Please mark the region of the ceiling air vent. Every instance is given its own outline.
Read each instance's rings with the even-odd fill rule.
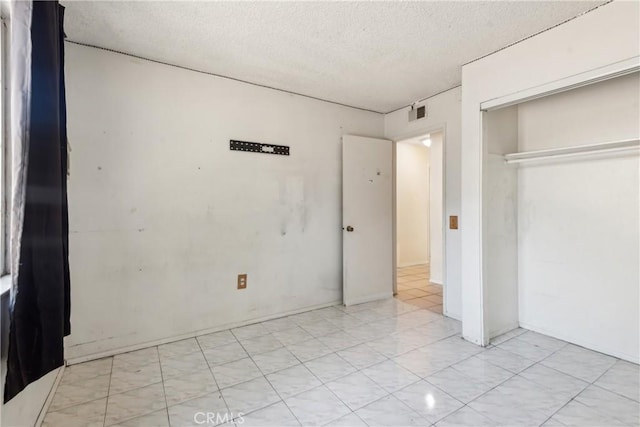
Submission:
[[[409,112],[409,121],[413,121],[421,119],[426,117],[426,106],[424,105],[420,106],[416,106],[414,105]]]

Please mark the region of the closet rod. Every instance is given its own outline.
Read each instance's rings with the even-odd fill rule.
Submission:
[[[558,148],[515,153],[507,154],[504,156],[506,164],[514,164],[537,161],[559,159],[573,157],[606,154],[634,153],[639,151],[640,147],[640,138],[630,139],[578,146]]]

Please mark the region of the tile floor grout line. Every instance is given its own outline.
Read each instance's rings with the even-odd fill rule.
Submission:
[[[109,377],[109,384],[107,388],[107,395],[105,401],[105,411],[103,419],[103,424],[102,422],[103,427],[106,425],[106,419],[107,413],[110,394],[111,383],[113,372],[114,359],[115,358],[111,357],[111,363]]]
[[[460,403],[462,406],[451,412],[443,416],[432,423],[434,425],[443,420],[443,419],[456,412],[460,409],[466,406],[466,403],[465,403],[454,396],[435,384],[434,384],[429,381],[428,381],[425,376],[422,380],[433,386],[435,388],[440,391],[447,396]],[[446,369],[453,366],[454,365],[449,365]],[[426,420],[430,422],[432,421],[428,420]],[[443,370],[439,371],[440,372]]]
[[[489,415],[485,415],[479,412],[469,405],[479,399],[483,396],[496,389],[508,381],[512,380],[514,378],[520,374],[514,373],[510,371],[505,369],[508,373],[509,372],[513,374],[508,378],[501,382],[484,393],[478,396],[469,402],[464,405],[467,406],[473,410],[477,412],[496,423],[500,423],[500,420],[495,419],[490,417]],[[494,366],[498,366],[493,364],[492,364]]]
[[[326,331],[321,334],[315,335],[312,334],[301,325],[306,324],[312,329],[313,316],[309,316],[296,320],[292,320],[291,326],[283,330],[298,328],[309,335],[308,339],[295,343],[288,344],[291,346],[313,340],[323,344],[331,352],[310,359],[303,362],[300,358],[290,351],[287,345],[273,334],[277,331],[273,331],[268,328],[264,328],[266,331],[264,335],[260,335],[256,337],[250,337],[245,339],[244,341],[262,337],[269,337],[282,346],[272,350],[270,350],[257,352],[254,354],[247,352],[245,345],[238,338],[236,334],[230,329],[224,330],[229,332],[235,341],[247,355],[241,359],[248,358],[257,368],[259,374],[256,378],[250,379],[237,384],[232,385],[225,388],[234,387],[243,383],[255,380],[262,377],[269,385],[273,389],[279,400],[270,404],[246,413],[249,414],[265,409],[283,402],[290,413],[297,421],[302,424],[297,415],[293,412],[280,392],[276,390],[271,381],[267,377],[267,376],[293,367],[300,366],[304,367],[318,382],[319,384],[309,390],[313,390],[317,388],[323,387],[329,391],[341,404],[345,406],[348,412],[336,418],[336,420],[354,414],[357,418],[362,420],[365,424],[369,424],[355,412],[363,408],[388,397],[392,396],[395,400],[399,400],[404,406],[408,407],[422,419],[434,425],[431,421],[423,416],[403,401],[399,399],[396,395],[399,391],[423,381],[427,383],[443,394],[443,396],[447,396],[460,404],[461,406],[446,415],[439,417],[436,423],[440,422],[464,408],[467,407],[471,410],[492,421],[498,422],[500,421],[495,421],[494,417],[477,412],[473,407],[469,406],[490,392],[502,386],[509,381],[516,378],[530,381],[534,384],[548,390],[549,384],[545,383],[543,377],[540,382],[530,380],[524,376],[523,376],[526,371],[536,366],[540,366],[568,377],[585,383],[586,387],[582,389],[574,396],[564,402],[564,404],[549,416],[548,416],[544,422],[546,422],[553,417],[570,403],[574,401],[579,402],[575,399],[588,388],[592,387],[609,393],[627,401],[637,404],[638,402],[623,395],[615,391],[609,390],[596,384],[600,379],[612,370],[621,359],[612,356],[613,361],[611,365],[608,367],[594,379],[590,381],[575,377],[574,375],[563,372],[559,370],[545,365],[542,363],[565,349],[570,344],[565,341],[559,339],[558,341],[564,344],[561,347],[555,348],[548,346],[539,345],[521,338],[526,334],[529,332],[534,333],[536,332],[523,328],[517,328],[523,330],[520,334],[512,336],[496,345],[492,345],[489,347],[479,347],[479,351],[453,363],[450,362],[450,358],[446,358],[447,365],[433,372],[429,372],[429,374],[424,376],[413,371],[412,369],[406,368],[401,364],[396,361],[396,359],[411,352],[416,350],[427,349],[425,353],[425,357],[429,357],[428,347],[449,339],[453,343],[457,342],[454,337],[461,339],[460,332],[455,332],[451,333],[449,329],[451,327],[457,328],[457,323],[452,323],[450,327],[446,321],[446,317],[439,313],[437,318],[430,318],[430,320],[424,323],[420,323],[424,317],[419,316],[411,318],[410,317],[406,317],[407,320],[400,323],[398,322],[403,316],[411,316],[411,313],[417,313],[432,312],[427,308],[413,305],[410,303],[397,298],[392,299],[393,304],[389,305],[385,304],[381,304],[367,305],[367,307],[362,307],[356,311],[346,311],[337,305],[329,307],[339,311],[344,314],[334,315],[329,311],[323,311],[327,309],[312,310],[301,314],[317,312],[317,314],[323,319],[317,319],[317,321],[327,322],[333,326]],[[492,348],[497,348],[508,353],[509,354],[522,360],[528,360],[532,364],[516,373],[507,369],[509,376],[481,394],[475,397],[470,401],[466,403],[460,401],[455,397],[439,386],[429,381],[428,378],[436,375],[450,368],[459,373],[462,377],[471,379],[473,379],[463,372],[460,371],[454,366],[474,358],[490,350]],[[359,374],[363,375],[377,385],[387,394],[354,410],[331,389],[328,384],[354,374]],[[400,389],[390,392],[379,384],[363,371],[384,362],[390,361],[394,364],[416,376],[417,380],[404,385]],[[385,334],[381,335],[374,334],[373,339],[371,335],[361,342],[361,338],[355,338],[360,342],[352,343],[347,347],[338,349],[328,345],[321,339],[334,334],[344,334],[347,336],[351,336],[347,331],[349,326],[348,319],[353,316],[359,324],[353,327],[366,326],[370,324],[375,324],[379,322],[379,327],[383,327],[386,331],[389,328]],[[306,364],[327,356],[334,356],[345,362],[347,366],[351,366],[356,371],[345,374],[341,373],[338,377],[323,381],[312,371],[308,368]],[[260,355],[274,351],[282,350],[280,349],[287,351],[298,362],[292,366],[285,367],[267,374],[259,367],[254,358]],[[376,363],[359,368],[352,363],[349,359],[340,355],[339,353],[350,349],[354,349],[360,346],[364,346],[363,349],[369,349],[373,352],[380,355],[384,360],[376,362]],[[389,356],[385,353],[379,353],[375,348],[371,347],[372,343],[389,338],[389,336],[394,336],[401,341],[404,334],[406,337],[406,342],[409,343],[409,349],[405,351],[404,345],[399,346],[403,351],[398,354],[393,353],[394,347],[389,347],[392,351],[393,355]],[[528,350],[529,346],[544,350],[544,353],[550,352],[540,359],[531,359],[516,352],[515,351],[503,348],[501,345],[513,340],[516,338],[520,338],[519,340],[524,344],[522,348]],[[439,323],[438,327],[432,332],[439,333],[436,331],[448,331],[444,334],[449,334],[427,344],[421,345],[414,347],[415,343],[420,341],[421,335],[411,335],[415,332],[420,333],[421,329],[430,324],[434,324],[437,322]],[[205,358],[210,374],[212,375],[217,388],[217,392],[223,400],[225,405],[227,405],[226,400],[222,395],[222,391],[213,371],[213,367],[204,354],[204,349],[197,337],[191,337],[195,340],[201,355]],[[168,415],[168,398],[166,392],[164,374],[162,368],[162,364],[159,357],[160,353],[159,346],[154,346],[156,353],[158,356],[158,362],[160,366],[161,380],[163,386],[163,390],[165,402],[165,409],[168,422],[170,423],[171,421]],[[109,383],[107,390],[107,395],[105,405],[105,413],[103,417],[103,425],[106,425],[106,418],[109,398],[111,397],[111,389],[113,376],[115,357],[110,357],[111,361]],[[488,360],[484,361],[490,365],[504,370],[499,364]],[[139,414],[132,418],[127,418],[123,420],[119,421],[120,422],[128,421],[134,419],[147,415],[148,414]],[[597,412],[612,419],[617,419],[617,417],[610,415],[607,411]],[[115,395],[129,392],[131,391],[149,386],[148,384],[134,389],[115,394]],[[213,346],[210,348],[221,348],[226,346],[230,343],[226,343]],[[541,408],[540,410],[531,412],[540,415],[547,415],[539,412],[545,412]],[[306,390],[287,397],[291,398],[303,393],[310,391]],[[69,407],[85,404],[90,402],[82,402],[74,405],[70,405]],[[592,352],[603,355],[602,353],[587,349],[584,349]],[[184,354],[171,356],[178,358],[184,356]],[[480,384],[488,385],[483,381],[476,381]],[[292,316],[284,316],[277,319],[284,319],[288,317],[294,317]],[[202,396],[199,396],[194,398],[185,400],[187,401],[196,399]],[[423,339],[428,340],[427,334],[422,337]],[[409,327],[403,326],[404,325],[410,324],[413,326]],[[361,331],[366,335],[366,328]],[[103,398],[98,398],[91,401],[96,401]],[[196,351],[187,353],[189,354],[198,352]],[[361,319],[368,319],[370,320],[361,321]],[[258,322],[255,324],[260,324],[265,322]],[[232,363],[236,361],[230,361],[226,363]],[[213,333],[224,332],[222,331],[218,331]],[[345,328],[345,318],[347,322]],[[339,347],[344,344],[338,344]],[[583,405],[585,403],[578,402]],[[359,312],[362,315],[358,316]],[[73,383],[80,382],[81,381],[77,381]],[[97,377],[96,375],[91,378]],[[350,317],[344,317],[349,315]],[[456,322],[453,319],[452,322]],[[540,335],[544,336],[546,335],[542,334]],[[519,350],[517,347],[515,350]],[[577,347],[584,348],[579,346]],[[335,421],[333,420],[328,422]],[[610,357],[610,356],[604,355]]]
[[[350,410],[350,408],[331,390],[327,387],[323,381],[312,371],[304,363],[314,360],[327,356],[331,354],[336,354],[336,356],[340,357],[336,352],[330,353],[326,355],[320,356],[316,358],[307,360],[308,361],[304,362],[293,353],[288,350],[298,361],[300,365],[304,366],[321,384],[308,390],[302,392],[295,395],[289,396],[289,398],[294,397],[298,395],[323,386],[328,390],[346,407]],[[299,418],[289,406],[284,398],[280,394],[272,384],[264,373],[258,368],[263,375],[263,377],[280,398],[280,401],[284,403],[287,407],[291,413],[301,425],[303,425]],[[243,346],[243,348],[248,355],[252,362],[257,366],[251,355]],[[282,344],[286,350],[286,346],[280,341],[276,337],[272,337]],[[268,407],[275,404],[280,402],[276,402],[266,407]],[[304,330],[300,325],[297,326]],[[264,409],[265,408],[260,408],[256,410]],[[306,329],[305,332],[310,333]],[[318,338],[314,337],[316,340]],[[242,343],[239,344],[242,346]],[[252,411],[250,412],[256,412]]]
[[[553,351],[548,355],[539,360],[535,360],[517,353],[508,349],[499,346],[501,345],[518,337],[518,336],[510,338],[509,339],[495,346],[498,348],[511,354],[528,360],[534,362],[532,365],[524,369],[530,369],[528,368],[536,364],[540,363],[550,357],[554,354],[559,351],[566,346],[566,345],[558,349]],[[527,343],[528,344],[536,347],[540,347],[533,344]],[[519,371],[518,374],[520,373]]]
[[[393,394],[420,381],[416,381],[400,389],[393,392],[389,392],[386,396],[381,397],[369,403],[363,407],[357,410],[363,409],[365,407],[373,404],[389,397],[393,397],[401,403],[406,407],[412,412],[419,416],[421,420],[427,421],[430,425],[434,425],[436,423],[431,423],[431,421],[426,418],[411,407]],[[367,425],[371,426],[370,424]]]
[[[640,403],[640,402],[634,400],[627,397],[614,392],[603,388],[594,383],[601,378],[606,372],[601,375],[592,383],[579,392],[575,397],[571,399],[572,401],[576,399],[586,390],[590,387],[594,387],[607,392],[617,395],[617,396],[635,403]],[[600,412],[596,407],[591,408],[597,412],[603,415],[608,415],[603,412]],[[583,402],[576,400],[576,402],[583,405],[589,407]],[[612,417],[624,424],[624,422],[614,416]]]
[[[471,359],[482,352],[480,352],[471,356],[437,371],[429,375],[424,377],[423,380],[440,390],[444,393],[448,395],[457,401],[463,404],[463,406],[455,411],[438,420],[434,425],[438,422],[450,415],[456,412],[466,406],[470,403],[476,400],[513,378],[519,374],[514,374],[510,371],[503,368],[502,369],[512,374],[509,378],[507,378],[483,393],[477,396],[473,399],[466,403],[461,401],[454,396],[448,393],[444,390],[436,385],[430,382],[427,377],[434,375],[443,371],[446,369],[451,368],[455,370],[465,377],[470,378],[465,374],[457,370],[454,366],[455,365]],[[487,383],[482,382],[483,384],[488,385]],[[492,420],[496,422],[496,420]]]
[[[121,420],[119,420],[116,424],[118,424],[129,421],[134,420],[141,417],[152,414],[152,413],[160,411],[160,409],[157,410],[148,412],[141,413],[131,417],[125,418]],[[162,382],[161,380],[160,382],[156,382],[140,387],[123,392],[115,394],[114,396],[120,395],[128,392],[137,390],[154,385],[161,384]],[[164,384],[163,386],[163,395],[164,393]],[[165,398],[165,406],[166,404],[166,396]],[[168,409],[166,407],[166,405],[164,409]],[[111,426],[115,424],[111,424],[109,425]]]
[[[593,383],[592,385],[606,391],[616,395],[620,397],[624,398],[633,402],[640,404],[640,400],[637,400],[621,394],[615,391],[607,389],[597,384]]]
[[[340,351],[348,350],[349,349],[355,347],[359,345],[366,344],[364,343],[359,343],[361,344],[356,344],[350,347],[348,347],[344,349],[336,351],[333,351],[333,353],[326,354],[321,356],[315,357],[304,362],[301,361],[295,354],[291,353],[291,351],[285,346],[281,347],[288,351],[297,359],[299,363],[296,365],[294,365],[276,370],[267,374],[263,373],[260,369],[258,366],[258,368],[261,372],[263,376],[265,376],[281,372],[282,371],[299,365],[303,365],[307,362],[313,361],[318,359]],[[229,386],[224,387],[222,388],[227,388],[247,382],[252,380],[251,378],[250,380],[246,380],[236,384]],[[227,364],[236,362],[237,360],[231,361],[224,363],[220,365],[215,365],[218,366],[223,366]],[[237,359],[240,360],[248,358],[251,358],[255,365],[255,362],[246,351],[247,355],[248,356],[241,358],[243,359]],[[277,350],[279,349],[274,349],[276,350],[271,350],[256,354],[257,355],[268,353],[268,352]],[[227,344],[223,344],[221,345],[216,347],[220,347],[225,345]],[[205,360],[207,360],[206,358],[205,356]],[[318,380],[320,381],[319,377]]]
[[[356,411],[352,411],[351,413],[359,419],[366,425],[368,426],[368,425],[359,415]],[[359,408],[358,410],[362,409],[363,408]],[[368,404],[364,406],[370,405]],[[346,414],[345,416],[347,416]]]
[[[251,355],[246,349],[240,340],[232,330],[230,331],[234,336],[247,355],[247,356],[252,362],[256,367],[261,374],[263,379],[265,380],[278,396],[281,402],[285,402],[277,391],[268,380],[262,371],[258,366],[253,359]],[[274,404],[280,402],[275,402],[266,406],[249,411],[245,413],[242,413],[242,418],[244,415],[248,415],[259,410],[266,408]],[[226,387],[224,388],[230,388],[260,378],[256,377],[243,382]],[[272,337],[275,339],[282,344],[276,337]],[[291,411],[294,416],[297,420],[297,416]],[[233,418],[234,422],[238,417]],[[224,397],[221,389],[221,395]],[[271,335],[270,331],[267,335]],[[246,339],[251,339],[250,337]],[[226,404],[226,399],[225,402]]]
[[[509,378],[507,378],[480,395],[476,397],[467,403],[465,403],[463,407],[465,406],[469,406],[469,408],[479,413],[479,412],[469,405],[470,404],[479,399],[483,396],[494,390],[503,384],[517,376],[524,379],[524,377],[519,376],[519,373],[514,373],[507,369],[501,367],[494,364],[489,361],[485,361],[493,366],[494,366],[504,370],[512,374]],[[493,421],[494,422],[499,423],[500,421],[490,417],[491,416],[480,414]],[[470,359],[480,353],[480,352],[475,355],[456,363],[457,364]],[[540,362],[535,362],[535,363],[526,368],[522,372]],[[525,357],[512,353],[519,357],[526,359]],[[454,370],[453,365],[450,365]],[[500,349],[504,351],[508,350]],[[516,337],[512,337],[511,339]],[[437,372],[441,372],[441,370]]]
[[[542,361],[546,360],[548,358],[546,358],[535,364],[539,364],[548,369],[552,370],[556,372],[570,377],[577,380],[587,383],[587,387],[590,385],[595,385],[594,382],[590,382],[582,378],[579,378],[571,374],[562,371],[552,367],[542,364]],[[598,377],[598,379],[607,372],[605,370],[605,373],[604,373]]]
[[[584,389],[578,394],[580,394],[586,390],[589,386],[592,386],[604,391],[614,394],[621,398],[628,400],[632,402],[640,404],[640,401],[630,398],[624,395],[622,395],[614,391],[610,390],[607,389],[595,383],[608,372],[608,370],[601,375],[592,383]]]
[[[94,398],[90,400],[84,401],[67,406],[51,411],[47,411],[47,414],[52,413],[57,413],[67,409],[73,408],[77,406],[83,405],[95,402],[107,398],[107,396],[103,396],[103,397]]]
[[[54,413],[61,412],[68,409],[82,405],[88,404],[103,399],[107,400],[109,393],[109,388],[107,388],[107,395],[105,396],[94,398],[84,401],[80,401],[69,405],[63,406],[54,410],[49,410],[44,414],[45,416],[50,413]],[[83,381],[94,379],[100,376],[112,375],[111,373],[107,374],[103,374],[88,378],[84,380],[75,381],[72,383],[67,384],[76,384]],[[54,398],[58,391],[58,390],[55,391]],[[106,406],[105,408],[105,415],[106,413]],[[110,377],[109,381],[112,379]]]
[[[617,362],[621,360],[616,358],[616,362],[612,365],[604,372],[591,382],[585,380],[566,373],[553,368],[548,367],[545,365],[541,365],[543,366],[571,377],[582,381],[589,384],[567,402],[564,406],[554,413],[550,418],[557,414],[560,410],[573,401],[581,394],[587,389],[592,386],[600,389],[606,391],[610,392],[618,396],[635,402],[640,403],[636,401],[625,396],[619,394],[613,391],[610,391],[599,386],[595,383],[607,373]],[[577,401],[577,403],[584,404],[581,402]],[[568,344],[561,348],[565,348]],[[606,355],[604,356],[613,357]],[[593,408],[598,412],[597,409]],[[549,420],[547,419],[545,422]]]
[[[387,357],[388,359],[393,361],[393,358],[396,358],[407,354],[415,350],[429,346],[448,339],[457,336],[458,332],[452,334],[439,339],[431,343],[423,345],[407,351],[405,352],[400,353],[390,357],[385,355],[383,353],[379,353]],[[460,361],[466,360],[474,356],[470,356],[469,358],[466,358]],[[464,338],[460,336],[460,338],[464,340]],[[479,354],[481,352],[479,352],[475,354]],[[465,342],[467,342],[466,339]],[[423,309],[426,310],[428,309]],[[431,323],[433,322],[428,322]]]
[[[295,413],[287,403],[286,400],[295,397],[299,395],[316,389],[321,387],[325,387],[330,392],[348,409],[352,412],[348,405],[344,402],[330,389],[316,376],[317,375],[301,362],[302,366],[304,366],[321,384],[296,394],[290,396],[286,399],[279,393],[266,376],[264,377],[267,381],[276,392],[281,399],[281,400],[293,415],[302,427],[304,425]],[[337,419],[342,418],[338,417]],[[328,421],[330,422],[334,420]]]
[[[493,366],[503,370],[511,375],[503,380],[501,380],[496,386],[491,386],[487,383],[482,381],[476,381],[481,383],[490,387],[490,389],[473,399],[467,403],[465,403],[465,406],[472,402],[481,397],[490,391],[501,385],[518,375],[506,369],[502,368],[492,365]],[[454,365],[449,366],[462,375],[473,380],[473,379],[463,372],[460,371],[454,367]],[[469,360],[468,358],[464,360]],[[458,362],[461,363],[463,362]],[[437,371],[440,372],[442,371]]]
[[[90,377],[82,378],[82,379],[69,382],[64,383],[70,385],[71,385],[75,384],[89,380],[94,379],[100,376],[107,375],[109,375],[107,373],[103,373],[103,374],[94,375]],[[84,364],[85,363],[89,363],[99,361],[106,359],[113,358],[113,356],[108,356],[99,359],[89,360],[91,361],[84,362],[77,364],[66,366],[65,369],[66,370],[70,369],[72,367]],[[62,382],[61,384],[58,385],[62,385]]]
[[[273,337],[281,343],[286,350],[290,353],[298,360],[298,364],[276,371],[266,374],[258,367],[262,374],[264,378],[274,390],[281,400],[293,415],[300,424],[300,425],[304,425],[300,421],[296,414],[294,413],[286,402],[286,399],[282,397],[282,396],[267,377],[269,375],[288,369],[298,366],[302,366],[314,376],[320,383],[320,385],[288,397],[289,398],[293,397],[306,392],[314,389],[325,384],[304,364],[306,363],[301,360],[293,353],[287,349],[285,345],[275,337]],[[267,407],[277,404],[279,401],[268,406]],[[316,359],[311,359],[308,361],[315,360]],[[255,365],[255,362],[252,358],[252,360]],[[317,358],[324,357],[325,356],[321,356]]]
[[[564,341],[564,345],[547,356],[514,375],[518,375],[522,372],[538,364],[548,369],[550,369],[561,374],[566,375],[572,378],[600,388],[605,389],[594,384],[611,369],[613,368],[616,363],[622,360],[614,356],[607,355],[581,346]],[[592,382],[590,382],[584,379],[543,364],[544,361],[569,346],[569,345],[573,345],[577,347],[609,357],[614,358],[615,362],[601,374]],[[547,336],[525,328],[520,328],[526,331],[525,332],[516,336],[510,338],[495,346],[497,348],[523,358],[533,361],[533,360],[501,347],[499,346],[528,332],[532,332],[540,335]],[[614,391],[609,391],[622,397],[629,398]],[[553,337],[549,337],[559,341],[563,341]],[[534,344],[530,344],[534,346],[541,347]],[[629,400],[635,401],[633,398]]]
[[[616,358],[616,357],[603,354],[596,351],[587,349],[587,350],[601,354],[605,356],[614,358],[616,360],[613,365],[600,375],[592,382],[575,376],[569,373],[564,372],[549,366],[543,364],[543,362],[570,345],[576,345],[565,341],[563,346],[554,351],[550,354],[542,359],[535,361],[535,363],[525,369],[526,370],[530,368],[535,365],[539,364],[544,367],[555,371],[591,385],[595,385],[595,382],[598,380],[621,359]],[[529,360],[533,360],[518,354],[507,349],[501,348],[498,346],[501,350],[506,351]],[[527,332],[533,332],[537,334],[537,332],[522,328]],[[506,341],[505,342],[509,341],[520,336],[520,335],[513,337]],[[518,375],[522,372],[524,372],[524,370],[517,374]],[[582,348],[584,347],[576,346]],[[531,344],[535,346],[537,345]]]
[[[353,374],[357,373],[361,373],[372,381],[388,394],[390,394],[382,387],[377,383],[370,378],[363,372],[362,373],[362,369],[359,369],[353,365],[347,360],[341,357],[340,356],[337,352],[335,352],[331,354],[335,354],[355,369],[357,370],[355,371],[331,380],[325,383],[320,378],[316,376],[319,381],[321,382],[321,386],[324,386],[330,392],[352,413],[356,412],[350,408],[348,404],[341,399],[332,389],[327,386],[328,383],[333,382],[346,377]],[[311,371],[314,376],[315,374]],[[337,419],[341,418],[342,417],[338,417]],[[320,386],[316,387],[316,388],[320,387]]]
[[[497,386],[491,389],[474,399],[468,403],[471,403],[476,400],[488,393],[500,385],[516,377],[529,381],[539,386],[547,388],[534,381],[529,380],[521,375],[519,375],[534,366],[539,365],[555,371],[568,376],[574,379],[582,381],[588,384],[587,386],[574,396],[569,399],[563,406],[551,414],[544,422],[540,424],[541,426],[572,401],[587,388],[591,385],[595,385],[594,384],[561,371],[555,370],[557,369],[547,367],[547,366],[542,364],[543,361],[555,354],[567,346],[569,343],[565,342],[563,346],[554,351],[550,354],[542,359],[538,361],[534,361],[535,363],[515,374],[501,383]],[[524,328],[523,328],[526,332],[510,338],[499,344],[505,343],[527,332],[535,332]],[[532,361],[532,360],[503,348],[500,350],[506,351],[519,357]],[[500,421],[490,418],[496,422]],[[600,376],[599,378],[605,373]]]
[[[230,410],[225,398],[219,385],[218,381],[208,360],[205,354],[201,344],[197,337],[194,337],[199,348],[212,376],[216,385],[217,390],[216,392],[222,399],[227,409],[227,415]],[[180,404],[206,396],[208,394],[204,394],[204,395],[196,397],[192,399],[187,400],[181,403]],[[238,342],[237,338],[229,328],[228,330],[233,336],[236,340]],[[170,416],[169,419],[169,423],[170,427],[171,427]],[[221,345],[226,345],[231,343],[223,344]],[[167,413],[169,412],[167,405]],[[234,420],[233,416],[231,422]]]
[[[552,370],[559,373],[570,377],[577,380],[587,383],[588,385],[577,394],[583,393],[582,392],[591,385],[598,386],[594,383],[609,371],[613,366],[613,365],[609,368],[594,381],[593,382],[585,381],[584,379],[576,377],[573,375],[545,365],[542,362],[568,346],[571,343],[565,342],[565,345],[555,350],[550,354],[542,359],[538,361],[533,360],[503,348],[496,346],[502,350],[510,353],[517,356],[534,362],[533,364],[524,369],[519,372],[514,374],[510,379],[517,376],[526,380],[531,381],[520,375],[522,373],[534,366],[539,365]],[[509,339],[501,343],[502,344],[523,334],[527,332],[535,332],[524,328],[521,329],[525,329],[526,332],[517,336],[509,338]],[[488,361],[486,361],[489,363],[494,364]],[[532,381],[536,384],[539,383]],[[571,399],[572,401],[575,397]],[[494,365],[498,367],[500,366]],[[507,380],[503,381],[506,382]]]
[[[46,414],[60,412],[67,409],[86,404],[90,403],[95,402],[102,399],[106,399],[108,395],[104,396],[90,399],[91,400],[82,401],[69,405],[58,408],[54,410],[47,410]],[[78,381],[69,384],[75,384],[82,381]],[[98,377],[93,377],[91,378],[87,378],[90,379],[94,379]],[[110,374],[108,374],[104,374],[100,375],[97,376],[108,375]],[[57,389],[55,394],[54,392],[54,398],[57,391]]]
[[[294,354],[293,354],[300,363],[301,364],[320,382],[320,385],[316,386],[309,390],[304,391],[295,395],[289,396],[289,398],[294,397],[298,395],[309,391],[320,387],[323,387],[333,394],[350,412],[350,413],[354,413],[356,411],[351,410],[351,408],[338,396],[326,385],[330,382],[332,382],[345,377],[354,373],[360,372],[379,386],[381,386],[363,372],[354,366],[338,354],[337,355],[337,351],[332,351],[332,352],[325,355],[310,359],[304,362],[303,362]],[[346,362],[349,365],[355,369],[356,369],[356,371],[334,378],[329,381],[326,382],[322,380],[312,371],[305,365],[305,363],[322,358],[323,357],[329,356],[330,355],[335,355]],[[283,399],[279,392],[278,392],[269,380],[266,375],[263,374],[263,377],[269,384],[274,390],[281,400],[287,407],[297,420],[300,422],[298,418],[295,414],[287,404],[285,399]],[[241,342],[240,344],[248,355],[252,362],[257,365],[250,354],[246,350],[242,344]],[[393,394],[382,388],[381,388],[383,390],[388,394],[386,396]],[[265,407],[266,408],[280,402],[276,402],[272,404]],[[304,330],[303,326],[298,325],[300,328]],[[256,411],[262,409],[264,409],[264,408],[260,408],[260,409],[256,409]],[[318,339],[318,336],[313,338]],[[387,358],[387,360],[392,360],[388,358]],[[420,375],[416,377],[420,378]],[[369,340],[368,342],[372,341],[373,340]],[[247,382],[252,380],[247,380],[249,381],[244,381]],[[309,332],[305,330],[308,334]],[[276,336],[274,338],[277,340]],[[340,418],[342,417],[338,417],[338,419]],[[363,343],[366,344],[367,342]],[[382,355],[385,356],[386,358],[386,355]],[[327,335],[329,334],[324,334]],[[382,363],[384,362],[379,362]],[[372,365],[373,366],[376,364]],[[413,384],[416,382],[412,383]],[[347,415],[346,413],[345,416]]]
[[[165,402],[165,408],[164,408],[166,413],[168,425],[171,426],[171,421],[169,415],[169,408],[166,393],[164,376],[161,359],[160,354],[159,346],[155,346],[157,355],[158,357],[158,362],[160,366],[160,373],[162,386],[163,390],[163,394]]]
[[[144,385],[120,392],[101,397],[91,399],[91,400],[84,401],[72,404],[72,405],[62,407],[58,409],[51,411],[47,411],[47,413],[59,412],[63,410],[82,405],[100,400],[105,399],[110,396],[118,396],[122,394],[137,390],[154,385],[160,384],[163,381],[159,380],[161,381],[156,381],[149,384]],[[108,375],[107,373],[102,375]],[[137,418],[137,416],[132,418]],[[142,414],[145,415],[147,414]]]
[[[556,411],[554,412],[546,419],[539,425],[542,426],[546,423],[552,418],[559,412],[572,402],[575,400],[575,396],[568,401],[560,408]]]

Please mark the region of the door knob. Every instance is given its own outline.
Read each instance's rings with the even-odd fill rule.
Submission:
[[[347,232],[353,232],[354,230],[355,229],[351,226],[347,226],[346,229]]]

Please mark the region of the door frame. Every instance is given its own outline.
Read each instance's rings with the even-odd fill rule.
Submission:
[[[392,144],[393,175],[392,180],[392,203],[393,207],[392,214],[392,229],[393,277],[392,292],[394,296],[397,294],[397,269],[398,265],[397,254],[397,143],[409,139],[429,134],[438,132],[442,133],[442,213],[442,261],[443,315],[447,314],[447,265],[447,255],[446,250],[448,223],[446,214],[447,210],[446,172],[447,142],[447,128],[446,123],[437,123],[427,127],[391,138]],[[433,248],[430,244],[430,255]]]

